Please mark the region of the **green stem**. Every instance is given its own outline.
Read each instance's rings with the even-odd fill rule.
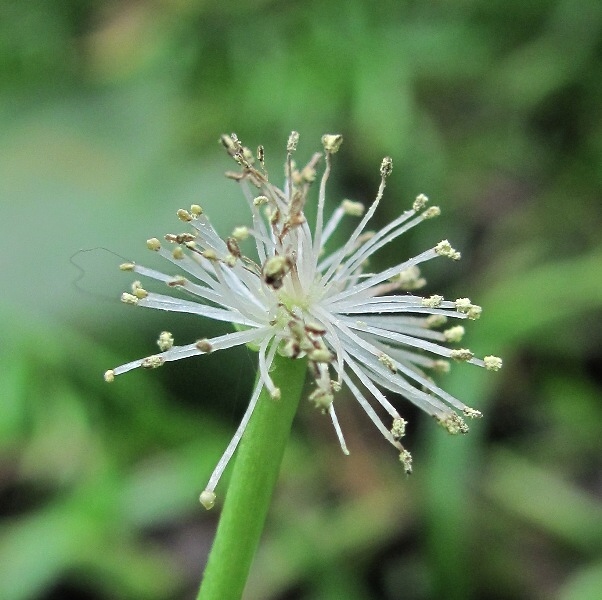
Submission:
[[[274,401],[264,387],[240,443],[213,546],[206,567],[197,600],[240,600],[242,595],[255,552],[258,546],[273,491],[277,480],[284,451],[301,395],[306,372],[306,361],[275,356],[271,375],[275,385],[281,389],[282,395],[280,400]]]

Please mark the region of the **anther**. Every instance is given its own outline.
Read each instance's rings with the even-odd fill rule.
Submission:
[[[478,319],[481,315],[482,309],[480,306],[472,304],[469,298],[460,298],[455,301],[456,306],[456,310],[461,313],[466,314],[469,319],[474,320]]]
[[[390,432],[395,440],[398,440],[405,436],[406,430],[407,421],[400,417],[394,419],[392,425]]]
[[[428,298],[422,298],[421,304],[425,307],[431,308],[435,308],[439,307],[444,299],[441,295],[433,295]]]
[[[210,510],[214,506],[216,498],[216,494],[212,491],[208,490],[204,490],[200,495],[199,500],[205,509]]]
[[[442,256],[450,258],[453,260],[460,260],[461,256],[460,252],[454,250],[448,240],[443,240],[436,245],[434,249],[436,253]]]
[[[161,332],[157,341],[157,344],[162,352],[170,349],[173,347],[174,341],[173,335],[167,331]]]
[[[428,202],[428,198],[427,196],[423,194],[419,194],[416,198],[414,202],[412,207],[415,212],[419,212],[420,211],[425,207]]]
[[[169,287],[173,287],[184,286],[187,282],[187,280],[183,277],[176,277],[166,283]]]
[[[483,360],[485,365],[485,369],[492,371],[499,371],[502,367],[502,359],[496,356],[485,356]]]
[[[146,369],[154,369],[159,367],[163,365],[165,361],[164,358],[158,355],[153,355],[146,358],[142,361],[141,366]]]
[[[136,296],[129,293],[124,292],[121,296],[121,301],[124,303],[128,304],[137,305],[140,299],[136,297]]]
[[[419,267],[415,265],[400,272],[396,277],[392,278],[392,281],[398,284],[399,288],[407,291],[419,289],[426,285],[426,280],[421,277],[421,273]]]
[[[343,136],[339,134],[326,134],[322,136],[322,143],[324,148],[326,152],[332,154],[336,153],[339,149],[343,141]]]
[[[438,373],[445,374],[449,373],[451,369],[449,362],[444,360],[434,360],[432,364],[432,367],[434,371]]]
[[[359,217],[363,216],[365,209],[365,207],[363,203],[350,200],[346,199],[342,201],[341,206],[345,213],[350,216]]]
[[[421,215],[423,219],[428,219],[436,217],[440,215],[441,213],[441,209],[437,206],[434,206],[427,208]]]
[[[242,255],[241,254],[240,248],[237,241],[234,237],[230,237],[226,239],[226,244],[229,251],[234,257],[238,258]]]
[[[212,346],[210,342],[206,339],[202,339],[197,341],[195,345],[197,349],[201,351],[201,352],[208,353],[212,352]]]
[[[385,178],[389,176],[391,174],[393,166],[392,165],[392,158],[390,157],[384,157],[381,163],[380,170],[381,177]]]
[[[275,289],[279,289],[283,284],[282,280],[287,273],[289,272],[292,265],[289,257],[278,255],[268,258],[263,266],[263,278],[266,283]]]
[[[115,378],[115,374],[113,370],[107,370],[104,374],[104,380],[109,383],[113,382]]]
[[[468,407],[464,407],[462,413],[466,416],[470,418],[482,418],[482,415],[483,416],[481,412],[475,409]]]
[[[464,327],[459,325],[450,328],[442,332],[447,342],[456,343],[460,341],[464,335],[465,331]]]
[[[451,350],[450,358],[459,362],[470,361],[475,355],[468,349],[458,349],[456,350]]]
[[[427,328],[435,328],[439,327],[443,325],[447,322],[447,317],[443,315],[431,315],[425,319],[424,326]]]
[[[132,283],[131,290],[132,288],[132,293],[136,298],[141,299],[145,298],[148,296],[148,292],[143,288],[140,281],[135,281]]]
[[[249,234],[248,228],[245,226],[238,226],[240,227],[235,227],[232,232],[232,238],[233,238],[238,241],[242,241],[248,238]]]
[[[332,361],[333,357],[330,351],[326,348],[318,348],[312,350],[308,352],[308,357],[311,361],[324,363]]]
[[[451,413],[444,418],[437,418],[437,420],[449,433],[453,435],[462,434],[466,434],[469,430],[468,426],[460,416],[455,413]]]
[[[322,335],[326,333],[326,330],[321,324],[313,322],[309,322],[305,324],[304,329],[309,333],[311,333],[317,335]]]
[[[123,263],[119,266],[120,270],[125,271],[133,271],[135,268],[135,263],[127,262],[129,263]]]
[[[201,255],[205,258],[209,260],[217,260],[217,256],[216,252],[212,249],[206,249],[201,252]]]
[[[189,212],[184,209],[180,209],[177,211],[177,215],[179,219],[185,222],[189,222],[193,220],[192,216]]]
[[[296,151],[298,142],[299,140],[299,133],[295,131],[292,131],[288,139],[287,144],[287,151],[288,153],[292,153]]]
[[[332,403],[334,398],[332,393],[321,388],[318,388],[312,392],[309,397],[309,401],[313,403],[315,407],[325,413],[330,407]]]
[[[178,260],[182,260],[185,256],[183,249],[179,246],[178,246],[172,251],[172,255],[174,259]]]
[[[408,475],[412,473],[412,457],[409,451],[404,449],[399,456],[400,463],[401,462],[405,472]]]
[[[192,204],[190,208],[190,213],[194,216],[198,216],[202,214],[203,214],[203,210],[201,206],[197,204]]]
[[[388,368],[391,373],[396,374],[397,372],[397,368],[392,358],[388,355],[384,353],[382,353],[378,356],[378,360]]]
[[[161,245],[160,241],[156,238],[151,238],[147,240],[146,245],[147,243],[147,248],[154,251],[158,251],[161,247]]]

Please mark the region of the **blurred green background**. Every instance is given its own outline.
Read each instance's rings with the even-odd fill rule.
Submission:
[[[302,404],[246,598],[275,600],[520,599],[598,600],[602,595],[602,243],[602,4],[596,0],[366,1],[204,0],[1,0],[0,5],[0,180],[2,265],[0,408],[0,599],[164,600],[193,598],[220,511],[204,512],[196,499],[240,419],[252,384],[255,356],[244,349],[169,365],[160,371],[128,374],[109,387],[101,378],[106,369],[152,352],[158,332],[168,328],[180,344],[228,330],[225,326],[183,316],[130,310],[116,300],[132,279],[115,269],[123,259],[148,261],[145,239],[178,229],[175,210],[199,201],[224,235],[245,215],[238,188],[221,175],[232,166],[216,142],[221,133],[235,131],[248,146],[265,145],[268,169],[276,181],[289,131],[300,131],[299,162],[319,148],[320,134],[340,132],[346,137],[328,190],[332,208],[343,196],[367,202],[375,196],[381,157],[391,154],[395,167],[376,223],[385,224],[423,191],[443,209],[443,216],[415,230],[379,257],[383,267],[448,237],[464,256],[458,265],[439,260],[426,265],[427,293],[469,297],[484,307],[482,320],[470,326],[466,342],[477,353],[503,355],[505,370],[494,375],[461,364],[440,384],[486,414],[468,436],[452,438],[403,400],[395,400],[411,426],[407,444],[414,454],[415,475],[405,479],[395,455],[351,398],[341,395],[339,413],[352,456],[342,456],[329,422]],[[217,488],[223,499],[228,477]]]

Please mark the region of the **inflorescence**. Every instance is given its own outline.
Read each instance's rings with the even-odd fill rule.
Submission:
[[[439,215],[439,207],[427,207],[428,197],[419,194],[410,208],[376,233],[365,230],[382,198],[392,167],[391,157],[384,158],[380,168],[381,182],[375,199],[366,210],[362,203],[344,200],[324,223],[326,188],[332,157],[341,147],[342,135],[323,135],[325,167],[319,186],[317,217],[312,231],[303,213],[322,153],[315,153],[305,167],[298,168],[293,159],[299,136],[294,131],[288,139],[284,186],[281,190],[269,181],[261,145],[255,155],[232,134],[222,136],[221,142],[241,169],[225,174],[240,184],[251,213],[251,226],[237,226],[227,238],[220,238],[199,204],[177,211],[178,218],[192,228],[187,232],[147,240],[147,247],[178,267],[184,275],[168,275],[130,262],[119,268],[163,283],[190,296],[192,300],[147,291],[138,280],[121,299],[126,304],[194,314],[234,324],[237,331],[177,347],[170,332],[162,332],[157,342],[160,352],[106,371],[105,381],[138,367],[155,368],[167,362],[247,344],[258,348],[259,377],[244,417],[199,499],[206,508],[213,507],[217,483],[240,440],[263,388],[276,400],[282,396],[269,374],[276,353],[294,359],[306,357],[314,384],[308,399],[331,419],[343,452],[349,454],[334,408],[336,393],[346,386],[382,434],[400,452],[400,460],[407,474],[412,470],[412,457],[400,442],[407,424],[381,390],[399,393],[432,416],[452,434],[469,431],[463,417],[474,418],[482,415],[437,386],[428,373],[449,371],[449,360],[467,362],[496,372],[503,366],[500,357],[476,358],[470,350],[445,346],[459,343],[465,331],[461,325],[443,328],[448,319],[479,319],[482,309],[464,297],[451,302],[436,294],[425,298],[413,292],[425,285],[418,265],[439,256],[459,260],[460,254],[445,240],[416,256],[377,273],[364,272],[372,255],[420,222]],[[336,249],[324,251],[341,220],[347,216],[361,219],[346,242]],[[373,399],[390,415],[390,426],[385,425],[368,400]],[[240,244],[249,238],[254,244],[254,256],[243,255]]]

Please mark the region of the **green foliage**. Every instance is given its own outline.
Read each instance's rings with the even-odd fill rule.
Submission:
[[[252,383],[252,363],[243,352],[125,376],[109,387],[101,380],[104,369],[151,352],[158,331],[170,328],[179,344],[211,333],[210,325],[197,320],[136,312],[111,301],[130,282],[113,268],[122,260],[101,249],[72,257],[84,276],[68,260],[80,248],[102,247],[143,263],[145,239],[176,229],[175,209],[199,201],[221,232],[238,224],[239,191],[220,176],[229,166],[216,144],[219,133],[236,131],[247,145],[265,144],[268,171],[276,177],[290,129],[301,132],[300,153],[309,156],[325,131],[345,134],[328,199],[370,200],[377,186],[380,158],[389,153],[395,164],[378,220],[387,221],[424,191],[444,214],[394,246],[383,265],[448,236],[464,255],[457,268],[434,266],[425,272],[431,293],[469,296],[485,308],[481,321],[469,329],[467,342],[474,351],[501,354],[506,366],[496,376],[457,366],[442,385],[486,414],[466,438],[451,438],[400,400],[394,400],[408,418],[416,474],[406,480],[392,454],[345,396],[336,401],[352,456],[342,457],[329,425],[302,403],[246,598],[283,598],[288,591],[300,598],[542,598],[589,600],[599,595],[602,549],[600,472],[601,246],[602,141],[600,61],[602,10],[600,2],[571,0],[419,2],[287,2],[283,0],[235,2],[15,2],[0,3],[0,180],[3,288],[0,393],[0,597],[7,600],[90,597],[157,600],[192,597],[213,533],[213,517],[200,508],[196,498],[236,426]]]

